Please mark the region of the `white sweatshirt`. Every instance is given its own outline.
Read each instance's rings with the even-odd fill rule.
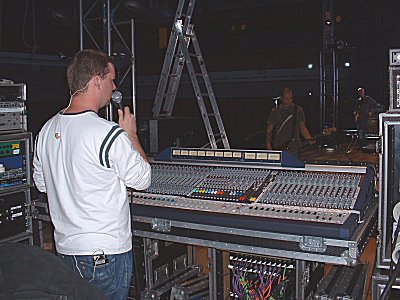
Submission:
[[[66,114],[58,113],[45,124],[36,138],[34,159],[33,163],[34,169],[33,178],[39,191],[47,193],[51,219],[55,228],[54,235],[57,251],[62,254],[69,255],[91,255],[98,251],[102,251],[106,254],[117,254],[129,251],[132,247],[132,239],[129,204],[126,191],[126,186],[139,190],[146,189],[151,183],[151,167],[132,146],[126,132],[121,129],[116,123],[105,120],[92,111],[86,111],[78,114]]]

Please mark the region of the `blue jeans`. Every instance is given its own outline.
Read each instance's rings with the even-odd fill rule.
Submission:
[[[76,273],[103,291],[106,297],[111,300],[126,300],[128,295],[131,279],[133,267],[133,261],[132,250],[122,254],[108,255],[104,258],[99,258],[94,255],[64,255],[59,253],[58,255],[66,265]],[[97,259],[97,263],[93,262]]]

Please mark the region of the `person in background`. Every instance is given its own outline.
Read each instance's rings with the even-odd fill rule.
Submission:
[[[129,204],[126,187],[143,190],[151,184],[151,169],[144,151],[140,144],[136,131],[136,120],[127,107],[118,111],[118,124],[104,119],[98,116],[98,111],[109,104],[114,89],[115,69],[111,58],[102,51],[87,49],[78,52],[69,64],[67,70],[67,79],[71,95],[69,105],[46,122],[36,137],[33,164],[34,168],[33,177],[38,190],[47,194],[50,215],[54,228],[54,239],[57,253],[67,266],[103,291],[108,299],[127,299],[133,265],[131,224]]]
[[[293,147],[296,147],[300,140],[300,135],[310,143],[315,143],[307,127],[303,108],[293,103],[293,90],[285,86],[281,91],[280,96],[280,105],[272,109],[267,120],[267,149],[272,150],[286,150]]]
[[[357,130],[359,145],[361,148],[366,145],[365,136],[365,132],[368,125],[368,121],[371,116],[373,111],[379,104],[370,96],[366,95],[365,90],[362,86],[357,89],[357,93],[359,97],[358,99],[353,113],[355,118],[355,122],[357,127]]]

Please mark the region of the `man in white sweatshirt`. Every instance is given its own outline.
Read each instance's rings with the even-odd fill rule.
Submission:
[[[127,299],[132,271],[132,239],[130,213],[126,187],[131,187],[138,190],[146,189],[151,183],[151,169],[136,132],[136,120],[127,107],[122,111],[118,110],[119,124],[104,119],[98,116],[98,111],[109,104],[114,89],[115,69],[110,57],[98,50],[82,50],[77,53],[68,66],[67,77],[71,95],[69,105],[46,122],[36,138],[33,164],[34,168],[33,177],[38,190],[47,194],[51,219],[54,226],[54,236],[57,253],[68,266],[81,276],[101,289],[109,299]]]

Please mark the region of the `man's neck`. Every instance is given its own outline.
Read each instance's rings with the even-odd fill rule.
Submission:
[[[293,103],[288,103],[290,104],[285,104],[287,105],[283,104],[280,106],[284,109],[290,109],[293,105]]]
[[[98,113],[98,109],[99,109],[91,99],[85,96],[77,96],[79,95],[75,96],[71,99],[70,103],[64,111],[64,113],[77,113],[90,110],[95,112]]]

